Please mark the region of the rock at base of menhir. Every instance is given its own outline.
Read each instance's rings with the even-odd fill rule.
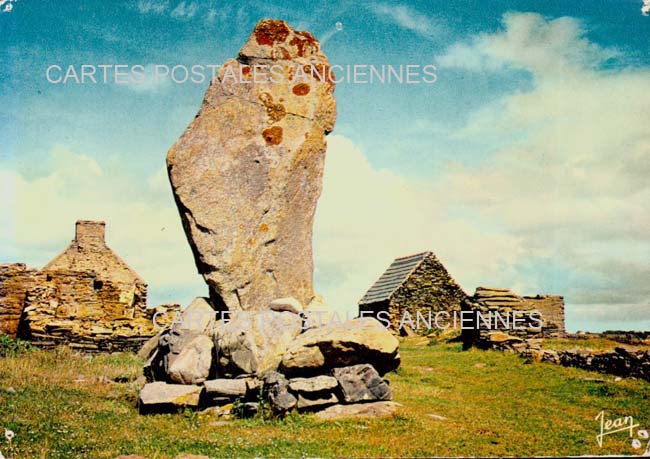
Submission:
[[[288,381],[283,374],[274,371],[270,371],[263,377],[263,386],[266,397],[274,413],[274,414],[281,415],[286,413],[293,409],[297,403],[297,398],[289,392],[289,386]]]
[[[145,385],[140,392],[138,406],[140,414],[164,413],[176,412],[185,408],[197,408],[200,404],[203,391],[203,387],[194,385],[169,384],[162,382],[154,382]]]
[[[214,345],[212,341],[208,336],[202,335],[198,335],[186,344],[169,366],[168,371],[169,379],[173,382],[180,384],[199,384],[205,381],[213,372],[214,350]]]
[[[338,382],[334,377],[326,375],[322,375],[310,378],[296,378],[289,380],[289,388],[292,393],[296,394],[297,398],[296,408],[300,411],[313,411],[321,409],[339,402],[339,397],[337,396],[338,388]]]
[[[321,395],[317,394],[298,394],[296,408],[300,411],[317,411],[338,403],[340,398],[334,393],[325,393]]]
[[[337,322],[329,324],[322,327],[310,329],[300,335],[291,343],[283,357],[280,371],[291,376],[304,376],[326,373],[333,368],[353,365],[363,363],[371,363],[381,375],[395,369],[399,366],[398,341],[380,322],[372,318],[360,318],[341,323]]]
[[[329,63],[318,42],[309,32],[296,31],[280,20],[262,19],[237,57],[225,62],[207,90],[202,107],[185,132],[167,153],[167,168],[175,199],[198,269],[209,286],[211,299],[220,310],[265,310],[273,299],[292,296],[305,305],[314,297],[313,283],[312,228],[317,201],[321,192],[326,145],[325,136],[332,131],[336,116],[336,107]]]
[[[346,403],[352,403],[376,401],[387,401],[392,400],[392,392],[387,382],[381,378],[375,369],[370,364],[361,364],[348,367],[333,369],[333,375],[337,380]]]
[[[334,389],[339,385],[335,377],[324,375],[308,378],[294,378],[289,381],[289,387],[293,392],[302,393],[315,393],[329,391]]]
[[[228,319],[216,322],[214,329],[214,338],[217,351],[218,363],[218,370],[220,375],[233,377],[243,374],[253,374],[262,375],[269,371],[277,369],[288,346],[302,332],[302,319],[296,314],[289,312],[278,312],[270,311],[237,311],[228,315]]]
[[[329,421],[342,419],[359,418],[365,418],[388,417],[393,416],[402,405],[398,403],[390,401],[379,401],[379,402],[342,405],[335,405],[318,412],[314,415],[318,420]]]

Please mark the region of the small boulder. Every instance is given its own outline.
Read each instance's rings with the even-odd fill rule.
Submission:
[[[340,386],[344,399],[346,403],[352,403],[374,401],[385,401],[392,400],[392,393],[388,384],[383,380],[372,366],[367,364],[361,364],[352,366],[334,369],[333,374]]]
[[[300,333],[302,329],[302,321],[298,315],[288,312],[264,311],[259,312],[247,311],[236,311],[231,314],[229,320],[222,320],[217,322],[214,331],[214,338],[217,351],[220,374],[227,376],[236,376],[242,374],[254,374],[261,375],[271,370],[277,369],[288,346]]]
[[[321,375],[310,378],[294,378],[289,381],[289,387],[291,391],[301,393],[315,393],[333,390],[339,385],[335,377],[325,375]]]
[[[316,413],[315,416],[318,420],[335,420],[351,418],[382,417],[386,417],[393,416],[397,410],[397,408],[402,406],[401,404],[389,401],[378,401],[380,402],[343,405],[334,405]]]
[[[205,381],[204,385],[207,396],[230,397],[234,398],[246,396],[248,390],[247,385],[247,379],[215,379]]]
[[[187,407],[194,408],[199,406],[203,388],[199,386],[191,385],[168,384],[163,382],[154,382],[145,385],[141,391],[138,403],[140,414],[157,413],[174,412]]]
[[[277,414],[283,414],[293,409],[297,403],[297,398],[288,391],[288,381],[282,374],[275,371],[270,371],[263,377],[263,383],[264,391],[274,413]]]
[[[212,368],[214,344],[208,336],[202,335],[198,335],[190,341],[180,352],[170,365],[168,370],[168,374],[171,381],[181,384],[199,384],[205,381],[209,377]]]
[[[398,341],[380,322],[372,318],[360,318],[341,323],[337,322],[317,328],[309,329],[292,341],[282,359],[281,370],[288,375],[311,375],[326,372],[336,367],[347,366],[363,363],[370,363],[382,374],[399,367]]]
[[[311,397],[305,394],[299,394],[298,397],[296,407],[299,411],[312,411],[324,408],[328,406],[333,405],[339,402],[339,400],[335,393],[330,393],[319,396]]]

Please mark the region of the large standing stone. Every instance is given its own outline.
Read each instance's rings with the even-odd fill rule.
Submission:
[[[262,375],[268,371],[277,369],[288,346],[300,333],[302,329],[302,320],[299,316],[290,312],[277,312],[268,310],[262,312],[240,311],[229,314],[229,318],[217,322],[214,329],[214,337],[217,351],[220,374],[227,376],[236,376],[242,374],[253,374]]]
[[[382,374],[399,367],[398,346],[399,342],[381,323],[372,318],[361,318],[342,323],[337,322],[308,330],[293,341],[282,358],[281,369],[289,375],[312,374],[323,373],[335,367],[349,366],[361,363],[370,363]]]
[[[198,269],[208,284],[211,298],[216,307],[234,310],[266,309],[274,298],[292,297],[307,305],[313,297],[312,223],[317,201],[321,191],[326,142],[325,137],[334,127],[336,108],[333,96],[334,84],[329,77],[329,64],[318,43],[309,32],[294,31],[284,21],[266,19],[259,22],[237,58],[228,60],[211,83],[197,116],[169,152],[167,158],[168,171],[175,198]]]

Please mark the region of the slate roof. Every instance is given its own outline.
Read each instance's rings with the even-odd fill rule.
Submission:
[[[370,288],[365,294],[359,302],[359,304],[369,304],[390,299],[393,294],[409,277],[428,256],[433,255],[433,253],[428,251],[413,255],[397,258],[394,260],[388,268]]]

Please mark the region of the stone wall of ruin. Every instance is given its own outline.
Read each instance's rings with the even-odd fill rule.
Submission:
[[[25,264],[19,263],[14,264],[4,264],[0,265],[0,334],[6,334],[13,338],[17,338],[21,316],[24,308],[27,292],[37,281],[39,273],[35,270],[27,268]]]
[[[27,291],[23,322],[24,335],[36,345],[43,347],[51,347],[61,344],[69,344],[73,347],[88,351],[109,350],[137,350],[143,342],[155,334],[152,324],[152,311],[146,309],[146,286],[136,286],[126,291],[107,280],[100,280],[95,273],[67,271],[48,271],[42,273],[42,280]]]
[[[29,339],[35,345],[48,348],[61,344],[88,351],[109,351],[136,350],[157,331],[153,326],[152,318],[154,311],[146,307],[146,284],[138,281],[126,285],[122,282],[115,283],[98,277],[95,273],[64,270],[39,271],[18,263],[0,265],[0,334],[6,334],[13,338]]]
[[[540,312],[544,323],[544,329],[543,331],[544,337],[560,337],[566,335],[565,322],[565,306],[563,297],[555,295],[538,295],[533,297],[527,296],[522,298],[531,305],[531,308]]]
[[[418,311],[427,319],[430,310],[433,317],[439,311],[451,312],[460,310],[461,303],[467,296],[463,290],[445,270],[436,258],[432,256],[426,258],[410,276],[406,281],[392,296],[389,302],[388,307],[391,323],[391,329],[397,332],[405,310],[409,312],[415,320]],[[425,328],[415,331],[420,333],[425,332]]]

